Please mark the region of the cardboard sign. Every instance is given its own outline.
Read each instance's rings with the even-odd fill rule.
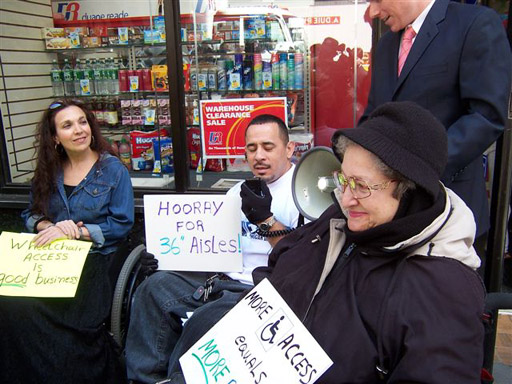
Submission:
[[[35,247],[32,241],[36,234],[4,232],[0,233],[0,295],[9,296],[44,297],[74,297],[86,258],[92,243],[84,241],[72,240],[58,240],[41,247]]]
[[[266,278],[259,284],[190,349],[179,359],[187,384],[204,384],[208,383],[231,384],[253,383],[268,384],[282,383],[291,384],[312,384],[333,364],[331,360],[272,286]]]
[[[241,222],[240,199],[235,196],[213,195],[144,195],[144,209],[146,242],[148,251],[154,254],[159,261],[159,269],[168,270],[199,271],[226,272],[242,270],[241,235]]]
[[[200,100],[200,114],[202,135],[203,155],[204,159],[213,158],[244,158],[245,154],[245,129],[253,118],[259,115],[268,114],[276,116],[287,122],[287,106],[285,97],[275,97],[271,98],[257,98],[214,100]]]

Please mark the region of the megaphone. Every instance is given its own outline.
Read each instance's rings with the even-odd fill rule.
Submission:
[[[292,195],[296,206],[301,214],[309,220],[316,220],[333,202],[331,196],[331,192],[336,188],[334,182],[332,175],[333,171],[340,169],[341,164],[330,148],[319,146],[311,149],[302,156],[295,168],[292,180]]]

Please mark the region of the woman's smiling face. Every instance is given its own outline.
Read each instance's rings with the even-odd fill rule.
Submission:
[[[359,199],[355,198],[350,188],[346,187],[341,195],[340,204],[347,218],[347,224],[349,229],[355,232],[366,230],[391,221],[397,212],[399,204],[399,200],[392,196],[396,187],[396,183],[391,182],[386,189],[371,190],[371,195],[365,198]],[[358,145],[350,145],[345,152],[341,169],[344,175],[349,178],[352,177],[365,182],[370,186],[385,183],[390,181],[376,166],[373,154]]]
[[[54,119],[56,134],[55,138],[56,144],[61,144],[67,152],[81,152],[90,149],[91,139],[91,130],[85,114],[83,110],[76,106],[70,106],[63,109],[56,114]]]

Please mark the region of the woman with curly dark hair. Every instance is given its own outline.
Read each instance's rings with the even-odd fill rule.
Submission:
[[[36,132],[37,160],[29,207],[22,214],[27,230],[36,233],[34,244],[40,247],[62,238],[91,241],[92,245],[82,272],[75,298],[28,298],[0,297],[0,332],[2,336],[0,343],[0,381],[4,383],[115,383],[124,381],[124,375],[115,344],[105,326],[110,310],[113,289],[109,276],[109,270],[119,244],[126,238],[132,227],[134,219],[133,193],[129,173],[120,160],[111,153],[110,147],[102,136],[94,115],[80,101],[65,99],[53,102],[45,112]]]

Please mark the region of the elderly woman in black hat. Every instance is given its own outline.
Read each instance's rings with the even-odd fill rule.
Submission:
[[[280,241],[271,253],[268,267],[257,268],[253,273],[255,283],[268,278],[334,362],[333,366],[320,378],[319,383],[479,383],[483,352],[483,329],[481,319],[484,303],[484,288],[475,270],[479,265],[479,259],[472,246],[475,233],[475,223],[471,212],[459,197],[441,184],[439,180],[447,161],[447,141],[445,129],[430,112],[411,102],[382,104],[359,128],[338,130],[332,139],[334,153],[342,162],[340,171],[334,172],[336,204],[327,209],[319,219],[298,229]]]

